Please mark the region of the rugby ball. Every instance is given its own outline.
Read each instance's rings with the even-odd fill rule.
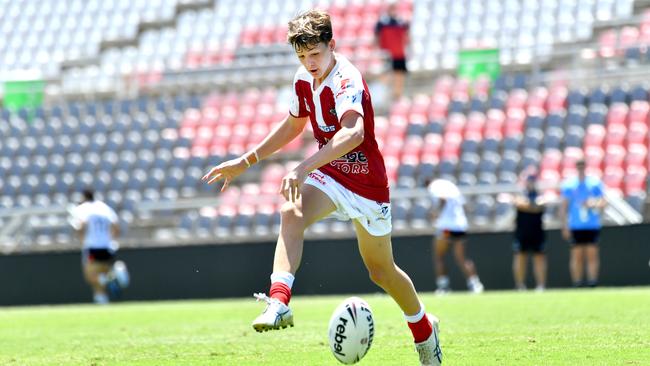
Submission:
[[[329,341],[330,349],[336,359],[344,364],[354,364],[363,358],[371,347],[374,335],[374,321],[372,312],[369,306],[365,301],[358,297],[351,297],[344,300],[334,311],[329,322]]]

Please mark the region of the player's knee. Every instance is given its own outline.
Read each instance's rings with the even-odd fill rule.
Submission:
[[[378,264],[373,265],[368,265],[369,276],[372,282],[380,286],[382,286],[388,282],[391,277],[392,271],[391,267]]]
[[[283,222],[294,222],[302,219],[302,208],[295,203],[291,202],[285,202],[282,206],[280,210],[281,218]]]

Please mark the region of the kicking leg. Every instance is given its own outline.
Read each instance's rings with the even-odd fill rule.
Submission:
[[[273,329],[284,328],[288,325],[293,326],[293,319],[291,311],[288,306],[291,296],[291,288],[294,280],[294,276],[299,267],[302,255],[304,238],[304,231],[309,225],[326,216],[334,210],[335,206],[326,194],[311,185],[306,184],[302,186],[301,197],[295,202],[286,202],[281,209],[281,222],[280,233],[275,250],[273,272],[271,276],[271,285],[268,298],[265,294],[254,294],[257,299],[266,301],[268,305],[264,312],[253,321],[253,327],[259,332]]]

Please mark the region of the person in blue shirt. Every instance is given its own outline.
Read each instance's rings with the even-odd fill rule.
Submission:
[[[571,242],[570,269],[571,276],[574,286],[587,286],[594,287],[598,284],[599,261],[599,250],[597,245],[601,228],[601,211],[606,205],[604,198],[604,185],[599,178],[585,175],[585,162],[581,160],[575,163],[579,176],[567,179],[562,185],[561,194],[563,199],[561,207],[561,216],[563,224],[562,233],[564,239]],[[584,263],[586,257],[587,281],[583,282]]]

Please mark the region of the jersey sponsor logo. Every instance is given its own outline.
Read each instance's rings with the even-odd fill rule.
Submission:
[[[310,178],[322,184],[322,185],[326,185],[325,176],[322,174],[316,172],[312,172],[307,175],[310,177]]]
[[[338,169],[342,172],[348,174],[369,174],[369,170],[367,158],[363,152],[359,151],[357,152],[351,152],[345,155],[338,159],[331,161],[330,164]]]
[[[336,98],[340,97],[341,95],[345,94],[348,89],[353,89],[354,87],[354,85],[350,79],[342,79],[340,83],[340,88],[336,95]]]

